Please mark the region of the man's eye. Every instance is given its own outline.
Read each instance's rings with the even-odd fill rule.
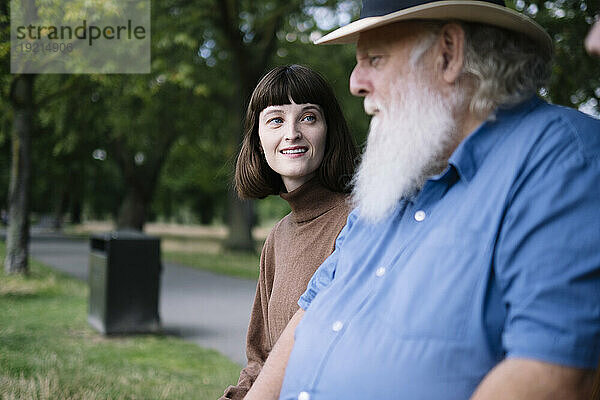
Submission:
[[[368,57],[369,63],[371,66],[375,66],[380,60],[383,57],[376,55],[378,56],[370,56]]]

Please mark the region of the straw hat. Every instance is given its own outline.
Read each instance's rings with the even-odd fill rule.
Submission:
[[[552,49],[552,40],[546,31],[532,19],[505,6],[503,0],[446,0],[442,1],[422,0],[363,0],[361,13],[359,19],[334,31],[315,41],[315,44],[340,44],[356,42],[360,33],[365,31],[392,23],[403,21],[419,19],[438,20],[459,20],[487,24],[522,33],[528,36],[542,46]]]

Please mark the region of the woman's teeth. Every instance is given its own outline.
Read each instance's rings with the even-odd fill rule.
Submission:
[[[301,149],[283,150],[282,153],[285,154],[293,154],[304,153],[308,150],[307,149],[301,148]]]

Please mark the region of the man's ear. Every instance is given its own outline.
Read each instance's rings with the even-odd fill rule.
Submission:
[[[458,79],[462,71],[464,63],[464,31],[461,26],[455,23],[450,23],[443,26],[440,32],[438,46],[438,70],[440,74],[440,78],[447,84],[454,84]]]

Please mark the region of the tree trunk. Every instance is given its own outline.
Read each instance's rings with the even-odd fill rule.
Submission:
[[[235,91],[229,104],[229,109],[233,123],[230,128],[232,132],[228,146],[230,152],[232,156],[237,152],[242,139],[244,108],[253,88],[255,75],[262,73],[262,68],[256,68],[254,65],[261,56],[251,51],[247,52],[239,26],[240,5],[237,0],[228,1],[220,0],[216,2],[218,12],[217,25],[219,30],[224,34],[233,58],[232,63],[232,81]],[[233,187],[229,187],[227,195],[227,212],[228,236],[224,244],[225,248],[236,251],[255,251],[255,247],[251,232],[253,217],[253,203],[249,201],[243,201],[238,198]],[[263,64],[267,63],[267,59],[258,61]]]
[[[145,196],[134,186],[130,186],[127,190],[125,197],[120,206],[117,219],[117,229],[132,229],[142,231],[145,223],[147,209],[148,209],[149,202],[145,200]]]
[[[133,161],[133,156],[124,148],[123,143],[115,142],[115,155],[119,161],[117,163],[120,169],[126,185],[126,189],[125,196],[119,208],[117,219],[117,229],[131,229],[143,231],[155,190],[158,182],[158,178],[166,157],[177,136],[174,133],[171,138],[157,145],[158,153],[146,155],[148,158],[143,165],[136,166]]]
[[[228,237],[225,243],[225,248],[235,251],[256,251],[255,244],[252,235],[252,228],[255,224],[255,213],[253,201],[239,199],[232,185],[229,186],[228,193]],[[236,101],[231,103],[231,112],[235,117],[235,128],[233,136],[234,143],[233,148],[238,149],[239,145],[242,141],[243,121],[245,113],[246,103],[250,97],[254,86],[260,76],[256,68],[247,68],[241,67],[234,70],[236,75],[234,80],[237,90]],[[237,64],[247,66],[242,62],[244,53],[239,50],[234,57],[240,60]]]
[[[69,200],[69,194],[66,188],[63,187],[55,200],[54,209],[54,214],[53,218],[52,225],[53,230],[58,231],[62,230],[64,220],[64,216]]]
[[[252,235],[252,228],[254,224],[254,202],[250,200],[242,200],[238,197],[233,185],[229,185],[227,195],[228,205],[227,209],[228,237],[224,244],[226,249],[234,251],[247,251],[252,252],[256,251],[255,244]],[[243,120],[242,108],[244,99],[249,98],[251,92],[244,93],[243,85],[238,82],[239,93],[237,105],[232,112],[233,115],[237,115],[236,122],[236,130],[237,134],[232,135],[236,143],[232,147],[237,149],[242,140]],[[242,80],[243,76],[238,78]]]
[[[228,236],[224,244],[225,248],[234,251],[255,251],[255,244],[252,235],[252,229],[255,220],[254,211],[254,202],[250,200],[242,200],[238,197],[233,185],[229,185],[227,196],[228,203],[227,212]],[[242,126],[242,120],[241,113],[238,113],[239,117],[239,132],[241,132]],[[237,139],[236,144],[240,142],[239,136],[235,135]]]
[[[80,224],[82,221],[82,202],[80,197],[75,197],[77,198],[72,199],[70,215],[71,217],[71,223],[74,224]]]
[[[225,243],[225,247],[230,250],[237,251],[247,251],[254,252],[256,250],[251,230],[253,225],[254,213],[252,201],[246,200],[240,200],[234,190],[231,187],[228,191],[228,237]]]
[[[14,78],[11,88],[11,102],[13,107],[14,117],[12,133],[12,153],[11,172],[8,199],[8,224],[6,245],[5,272],[10,273],[17,273],[26,274],[28,270],[29,219],[30,194],[29,189],[31,172],[30,167],[30,153],[31,137],[33,129],[33,88],[35,75],[19,75]]]

